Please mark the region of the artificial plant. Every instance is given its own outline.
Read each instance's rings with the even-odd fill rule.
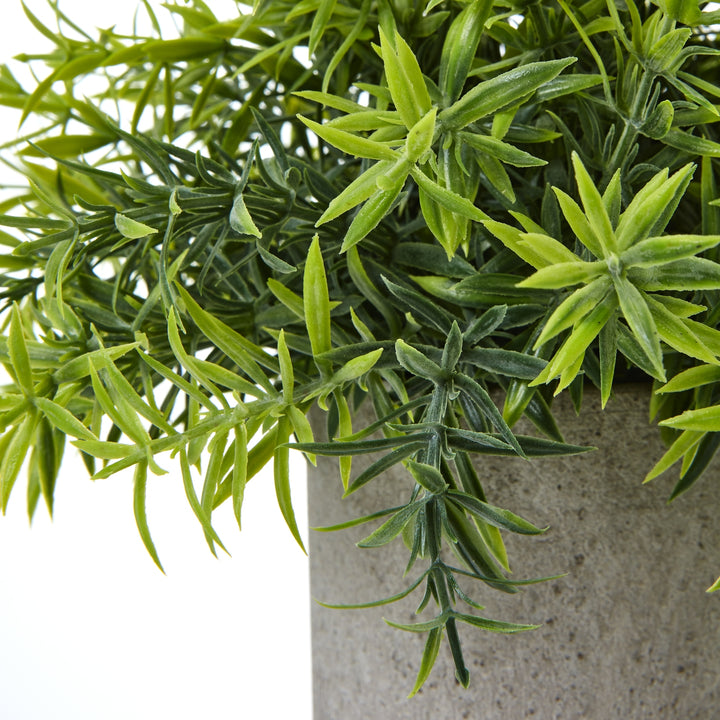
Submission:
[[[360,547],[406,542],[410,578],[387,603],[418,589],[423,619],[399,628],[428,634],[414,691],[423,684],[446,637],[462,684],[469,682],[458,624],[504,633],[531,628],[479,615],[482,591],[517,592],[524,581],[510,580],[502,531],[534,535],[544,530],[486,497],[477,471],[484,455],[520,456],[536,464],[545,456],[588,451],[566,443],[552,415],[552,396],[566,388],[579,409],[585,384],[594,383],[607,403],[615,383],[640,376],[655,384],[651,407],[670,446],[647,479],[682,461],[675,496],[697,481],[720,444],[719,215],[716,184],[718,65],[713,25],[720,17],[697,2],[449,0],[259,0],[222,19],[202,0],[165,3],[179,34],[165,39],[150,0],[138,9],[153,25],[150,36],[83,29],[53,0],[57,29],[44,25],[26,8],[27,17],[53,48],[17,58],[32,68],[36,82],[19,82],[8,65],[0,69],[0,102],[21,111],[20,136],[4,146],[4,160],[22,172],[26,185],[0,204],[3,329],[0,356],[13,381],[0,394],[0,500],[4,511],[25,462],[29,516],[42,498],[50,511],[66,443],[78,448],[92,478],[106,478],[128,467],[134,470],[133,507],[142,541],[160,568],[145,512],[146,487],[158,473],[176,474],[213,552],[223,545],[212,526],[212,511],[228,501],[240,525],[244,488],[263,466],[271,462],[280,510],[302,546],[291,503],[290,449],[339,457],[338,484],[352,494],[399,462],[407,468],[407,488],[394,505],[334,528],[374,522]],[[307,415],[316,406],[326,413],[327,439],[317,440]],[[350,460],[361,453],[379,454],[367,470],[353,476]],[[359,428],[353,418],[362,404],[372,406],[377,421]],[[538,429],[533,437],[512,430],[523,415]]]

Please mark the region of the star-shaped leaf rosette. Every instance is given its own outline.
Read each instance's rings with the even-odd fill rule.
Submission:
[[[601,82],[598,75],[577,74],[557,88],[552,82],[566,68],[577,60],[573,57],[522,65],[483,81],[462,94],[492,2],[474,0],[453,22],[443,47],[437,83],[424,74],[412,49],[396,30],[379,29],[380,45],[374,48],[383,60],[384,86],[362,84],[376,107],[367,107],[345,98],[318,91],[301,91],[295,95],[347,114],[319,123],[299,115],[299,119],[324,142],[354,157],[375,161],[333,199],[315,225],[320,226],[361,205],[347,229],[342,245],[343,253],[365,238],[392,210],[410,176],[417,186],[421,210],[427,226],[451,258],[459,247],[467,245],[471,221],[480,222],[489,217],[475,205],[481,174],[511,203],[516,199],[504,165],[523,167],[543,165],[547,162],[503,140],[519,107],[529,101],[541,86],[556,96]],[[552,139],[554,133],[531,130],[527,141]]]
[[[679,352],[713,365],[719,364],[720,332],[689,318],[707,308],[672,295],[667,291],[699,291],[720,288],[720,264],[696,255],[720,243],[719,235],[662,235],[692,177],[696,166],[690,163],[670,175],[668,169],[660,170],[637,193],[622,213],[620,170],[613,177],[602,195],[576,153],[572,158],[582,208],[564,191],[553,187],[565,219],[582,247],[582,258],[521,213],[512,213],[524,230],[493,220],[483,221],[486,228],[537,271],[517,285],[521,287],[555,290],[575,288],[563,297],[547,318],[534,345],[536,350],[568,330],[567,336],[543,370],[530,385],[538,385],[559,378],[557,392],[568,386],[581,370],[587,348],[598,337],[601,391],[603,407],[609,398],[618,349],[637,366],[659,381],[666,382],[662,343]]]

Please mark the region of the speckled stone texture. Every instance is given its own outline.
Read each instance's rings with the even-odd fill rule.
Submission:
[[[449,651],[445,643],[427,684],[415,698],[409,700],[425,637],[395,630],[382,623],[383,616],[401,622],[418,621],[412,612],[421,598],[416,592],[411,601],[371,610],[339,611],[313,606],[314,720],[496,720],[575,720],[708,720],[720,716],[720,596],[704,593],[720,572],[720,465],[714,464],[697,486],[669,506],[665,503],[678,473],[675,468],[645,487],[640,484],[646,472],[664,451],[656,429],[648,424],[648,389],[620,388],[602,413],[596,396],[587,391],[582,414],[577,418],[565,397],[554,405],[567,441],[599,447],[592,455],[529,462],[507,458],[485,460],[478,466],[490,501],[551,529],[540,537],[505,536],[515,578],[569,573],[561,579],[527,587],[517,595],[506,595],[481,585],[466,587],[484,605],[486,617],[542,625],[538,630],[511,636],[497,635],[463,625],[459,626],[472,685],[465,691],[456,683]],[[311,595],[326,602],[358,602],[395,594],[407,584],[401,577],[408,554],[401,540],[377,550],[359,550],[353,545],[376,525],[329,534],[310,533]],[[319,458],[318,469],[309,471],[310,526],[334,523],[399,503],[399,488],[408,487],[403,468],[380,478],[343,501],[335,460]],[[356,461],[356,471],[366,463]]]

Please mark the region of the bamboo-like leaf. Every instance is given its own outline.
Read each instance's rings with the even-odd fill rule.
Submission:
[[[617,337],[616,318],[613,314],[608,320],[599,333],[599,350],[601,407],[604,408],[609,400],[612,391],[617,355]]]
[[[298,114],[299,119],[319,137],[348,155],[378,160],[398,161],[400,155],[384,143],[377,142],[329,125],[322,125]]]
[[[615,253],[618,249],[613,228],[602,198],[584,166],[578,154],[573,151],[572,160],[578,189],[589,224],[600,243],[605,257],[611,253]]]
[[[235,426],[234,433],[234,440],[233,444],[234,450],[232,474],[232,487],[231,491],[232,497],[233,511],[239,528],[241,528],[241,514],[246,484],[248,479],[247,475],[248,463],[248,442],[246,424],[242,423]]]
[[[228,438],[228,430],[222,426],[214,435],[210,441],[208,447],[210,454],[201,493],[200,503],[206,516],[211,519],[215,499],[223,474],[223,464]],[[212,535],[206,532],[205,537],[211,551],[216,556]]]
[[[146,497],[147,475],[148,465],[146,461],[142,461],[137,464],[134,476],[134,486],[133,501],[134,513],[137,527],[144,545],[146,549],[157,566],[164,574],[165,572],[150,534],[147,518],[146,509]]]
[[[364,375],[372,369],[378,361],[384,350],[380,348],[351,359],[344,366],[334,373],[330,381],[331,384],[339,386],[356,379]]]
[[[328,288],[323,259],[318,236],[315,235],[308,252],[303,281],[303,297],[305,321],[314,356],[330,350],[331,346],[331,325]]]
[[[352,418],[346,397],[338,387],[333,392],[333,397],[337,411],[338,416],[337,423],[337,432],[340,437],[345,437],[352,434]],[[349,485],[352,468],[352,455],[346,455],[339,458],[338,463],[341,479],[344,491],[347,491]],[[313,456],[308,457],[313,459]]]
[[[428,678],[437,658],[442,641],[443,631],[442,627],[434,627],[429,631],[415,683],[408,697],[411,698],[420,690]]]
[[[420,633],[431,631],[437,628],[441,628],[447,623],[447,618],[445,615],[441,615],[430,621],[420,623],[406,624],[393,622],[386,619],[384,621],[391,627],[409,632]]]
[[[648,238],[637,243],[620,256],[624,265],[631,266],[650,267],[664,264],[693,256],[717,245],[720,241],[720,235],[669,235],[658,237]]]
[[[291,498],[290,481],[289,448],[285,445],[279,445],[274,452],[274,477],[276,497],[283,516],[293,536],[304,553],[307,554],[297,524]],[[278,436],[285,436],[289,431],[287,418],[282,417],[278,423]]]
[[[705,432],[720,432],[720,406],[715,405],[713,406],[684,411],[681,415],[661,421],[659,424],[664,427],[669,427],[682,430]]]
[[[410,173],[417,184],[431,198],[440,205],[446,209],[477,222],[481,222],[489,219],[486,213],[479,209],[468,199],[449,189],[442,186],[425,175],[420,169],[414,167],[410,169]]]
[[[51,423],[61,431],[76,438],[85,440],[96,441],[97,439],[94,434],[65,408],[48,398],[38,397],[33,401],[36,406]]]
[[[34,397],[34,387],[30,359],[24,336],[22,321],[17,303],[12,306],[10,326],[7,342],[8,355],[19,386],[24,395],[30,398]]]
[[[412,128],[431,108],[431,100],[420,67],[412,51],[403,38],[396,31],[391,43],[381,26],[379,30],[385,75],[394,104],[408,129]]]
[[[576,362],[577,358],[582,356],[587,348],[599,333],[614,311],[618,303],[615,293],[610,293],[589,313],[576,323],[572,332],[546,367],[529,386],[533,386],[550,381]]]
[[[553,61],[530,63],[509,71],[479,84],[464,95],[452,105],[441,112],[439,118],[445,127],[460,129],[505,107],[516,104],[559,74],[564,69],[575,62],[577,58],[571,57]]]
[[[541,289],[558,289],[582,283],[590,283],[607,271],[605,264],[600,261],[589,262],[579,261],[557,263],[542,268],[518,284],[519,287]]]
[[[553,312],[544,324],[541,332],[533,347],[537,349],[564,330],[573,325],[594,309],[597,304],[605,297],[612,284],[610,277],[602,276],[593,280],[588,284],[573,291]]]
[[[29,451],[31,441],[38,419],[36,413],[31,412],[26,414],[22,421],[4,434],[2,438],[0,448],[3,452],[0,462],[0,508],[5,515],[10,495],[22,465]]]
[[[642,295],[633,284],[623,277],[613,278],[621,310],[636,339],[650,360],[658,375],[664,379],[664,371],[662,353],[660,346],[657,328],[646,302]]]
[[[428,446],[425,440],[419,442],[414,440],[397,448],[373,463],[366,469],[356,477],[348,487],[343,497],[350,495],[387,470],[394,465],[404,460],[422,448]]]
[[[684,430],[675,440],[661,458],[646,475],[643,481],[645,483],[649,482],[667,470],[676,462],[693,449],[698,444],[705,434],[705,431],[695,430]]]
[[[254,382],[259,385],[269,393],[274,394],[275,390],[267,376],[260,367],[260,363],[275,373],[279,372],[279,365],[276,359],[235,331],[210,313],[202,309],[199,305],[183,287],[178,286],[178,291],[188,312],[200,330],[224,353]]]
[[[318,9],[315,14],[313,20],[308,41],[308,51],[312,56],[315,52],[318,44],[335,8],[336,0],[321,0]]]
[[[362,203],[372,196],[378,189],[377,180],[382,177],[386,177],[392,168],[396,166],[396,161],[384,160],[376,163],[352,182],[338,195],[331,201],[326,210],[316,222],[317,227],[336,218],[342,214]]]
[[[91,383],[96,399],[103,411],[124,434],[139,446],[144,447],[148,446],[150,442],[149,436],[140,422],[138,417],[126,399],[119,393],[114,393],[112,397],[99,377],[93,362],[91,360],[90,369]]]
[[[462,131],[458,133],[458,138],[463,142],[491,156],[504,163],[518,167],[534,167],[546,165],[547,161],[538,158],[525,151],[519,149],[510,144],[491,136]]]
[[[668,211],[673,210],[691,179],[695,169],[695,164],[689,164],[684,166],[668,178],[666,170],[658,173],[638,192],[621,216],[616,231],[618,250],[623,251],[657,231],[659,219],[667,218],[665,225],[669,219]],[[659,233],[664,229],[664,224],[660,221]]]
[[[649,295],[647,301],[649,310],[661,339],[672,348],[686,355],[708,363],[720,363],[713,352],[694,334],[686,322],[676,316],[662,304]]]
[[[281,329],[277,343],[278,356],[280,367],[280,373],[283,390],[283,398],[286,403],[292,404],[294,393],[294,370],[291,357],[286,343],[284,329]]]
[[[454,20],[446,34],[442,49],[439,72],[439,88],[451,102],[455,101],[461,93],[465,83],[482,35],[485,23],[492,9],[492,2],[488,0],[472,0]],[[416,693],[417,687],[412,694]]]
[[[667,393],[687,391],[701,386],[720,381],[720,368],[716,365],[702,365],[693,367],[679,373],[672,378],[663,386],[657,389],[656,392],[661,393]]]
[[[588,219],[574,200],[560,189],[552,187],[564,216],[576,236],[588,249],[597,258],[604,258],[603,246],[599,239],[596,235]]]
[[[456,321],[454,321],[446,339],[442,354],[441,367],[447,372],[453,372],[459,360],[463,350],[463,336]]]
[[[191,469],[188,461],[186,449],[181,447],[180,454],[180,461],[183,484],[186,496],[193,512],[201,524],[205,535],[220,546],[226,553],[228,552],[211,524],[210,517],[201,505],[196,493],[192,479]]]
[[[541,255],[547,266],[553,264],[558,264],[581,261],[578,256],[555,239],[543,233],[528,232],[520,235],[518,243],[519,247],[531,246],[535,251]]]
[[[389,187],[378,190],[368,199],[354,218],[343,240],[340,252],[345,252],[365,238],[382,220],[388,213],[402,190],[405,182],[405,176],[402,179]]]

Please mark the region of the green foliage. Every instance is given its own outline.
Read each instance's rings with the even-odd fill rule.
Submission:
[[[426,681],[445,637],[461,684],[469,683],[456,624],[510,633],[533,628],[459,611],[458,604],[481,608],[459,585],[467,579],[488,590],[516,593],[526,581],[511,581],[504,532],[533,536],[544,530],[487,499],[476,466],[485,454],[530,460],[588,451],[565,442],[552,414],[552,394],[593,382],[607,404],[614,384],[638,372],[661,383],[651,403],[670,446],[646,480],[681,462],[674,498],[698,481],[720,445],[720,216],[715,165],[720,154],[716,46],[706,27],[720,18],[694,2],[634,3],[555,1],[514,4],[485,0],[427,3],[258,0],[229,19],[218,19],[205,1],[167,5],[180,36],[164,38],[156,21],[149,36],[81,32],[58,10],[58,32],[26,15],[54,50],[20,57],[40,78],[25,87],[7,66],[0,69],[0,102],[19,111],[26,136],[5,145],[6,160],[19,166],[28,183],[0,203],[0,298],[3,323],[0,359],[12,379],[0,392],[0,503],[4,511],[25,462],[31,518],[41,495],[52,513],[55,485],[67,441],[81,451],[90,475],[99,479],[133,468],[133,506],[141,541],[161,569],[144,510],[147,483],[173,466],[212,553],[223,544],[211,524],[215,508],[229,500],[240,526],[246,485],[271,462],[280,512],[302,548],[292,503],[291,450],[338,457],[341,492],[352,494],[396,464],[406,468],[407,488],[394,505],[324,531],[375,522],[359,546],[378,548],[403,536],[415,578],[405,590],[369,605],[387,604],[423,588],[419,612],[434,604],[435,617],[394,627],[428,635],[412,694]],[[307,415],[314,406],[327,414],[328,440],[317,440]],[[377,417],[367,428],[353,427],[364,402]],[[352,456],[376,455],[365,471],[352,475]],[[524,414],[539,435],[519,435],[512,428]]]

